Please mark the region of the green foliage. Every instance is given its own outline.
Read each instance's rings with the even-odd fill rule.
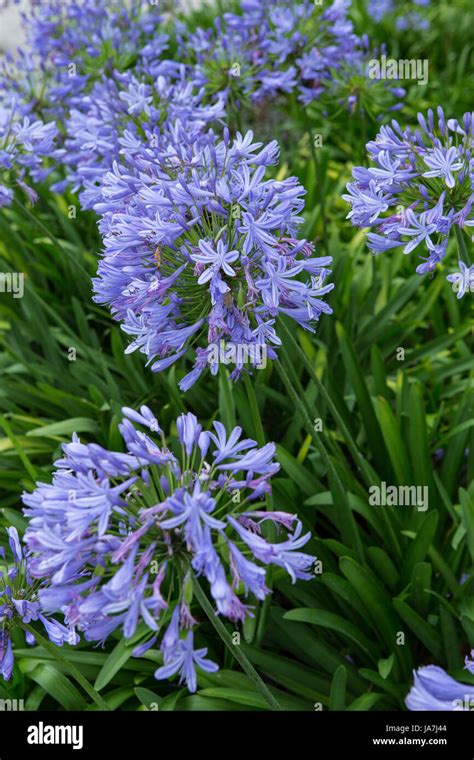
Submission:
[[[124,355],[125,337],[107,313],[92,303],[90,283],[101,247],[93,215],[80,211],[77,198],[42,195],[34,209],[15,206],[0,213],[0,269],[25,273],[25,297],[0,296],[0,523],[25,528],[19,495],[40,480],[49,480],[53,462],[72,433],[110,448],[120,447],[120,407],[146,403],[156,410],[164,429],[181,411],[192,410],[205,422],[219,417],[228,425],[241,424],[249,435],[277,443],[281,470],[274,483],[274,508],[297,513],[314,538],[308,546],[323,564],[312,582],[291,584],[283,572],[274,571],[271,602],[255,610],[256,620],[245,628],[239,645],[240,665],[231,654],[233,629],[226,622],[224,635],[209,621],[201,626],[203,642],[223,667],[217,674],[199,674],[196,696],[174,683],[154,681],[153,672],[161,663],[161,655],[152,649],[138,660],[131,657],[132,643],[117,636],[102,651],[83,644],[61,652],[113,710],[267,710],[270,697],[284,710],[401,710],[416,666],[433,662],[455,672],[474,643],[474,416],[473,305],[468,296],[460,303],[441,274],[430,280],[413,275],[413,265],[397,250],[371,259],[362,232],[355,232],[345,220],[347,209],[340,196],[367,139],[375,135],[376,125],[342,116],[324,124],[296,109],[277,125],[283,148],[280,176],[296,174],[308,190],[304,234],[334,258],[333,317],[323,318],[318,335],[311,337],[287,323],[288,338],[280,357],[283,373],[270,363],[247,384],[230,385],[225,371],[215,380],[207,379],[182,396],[176,382],[185,373],[184,361],[166,374],[152,375],[138,355]],[[430,31],[423,36],[395,34],[392,55],[420,58],[429,49],[430,81],[426,89],[412,85],[403,121],[413,120],[416,111],[441,102],[451,117],[472,109],[472,51],[468,46],[473,18],[469,2],[433,2]],[[99,709],[90,695],[41,644],[27,649],[17,638],[14,679],[0,686],[0,696],[25,699],[27,709]],[[370,489],[383,483],[396,486],[412,485],[428,489],[428,508],[370,505]],[[383,26],[375,27],[360,2],[355,4],[354,19],[365,23],[370,37],[384,39]],[[309,133],[322,132],[325,144],[315,166],[309,147]],[[289,377],[300,403],[295,408],[282,378]],[[262,134],[273,129],[272,114],[259,127]],[[69,218],[68,207],[76,205],[77,218]]]

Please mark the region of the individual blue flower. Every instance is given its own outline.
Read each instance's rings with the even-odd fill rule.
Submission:
[[[156,670],[154,675],[157,680],[169,679],[179,672],[180,678],[180,683],[186,683],[188,690],[192,693],[196,692],[197,684],[196,666],[205,672],[210,673],[216,672],[219,669],[217,664],[205,658],[207,653],[207,648],[198,649],[194,649],[194,639],[193,632],[190,630],[185,639],[180,639],[174,651],[168,656],[166,664]]]
[[[192,260],[206,267],[198,279],[198,284],[200,285],[208,282],[222,271],[227,276],[232,277],[236,274],[231,264],[239,258],[239,251],[228,251],[223,239],[218,241],[216,250],[214,250],[210,244],[203,240],[199,242],[200,253],[195,253],[191,254]],[[222,292],[227,292],[230,288],[224,284],[225,290]]]
[[[230,551],[231,563],[231,568],[235,583],[243,583],[246,590],[252,592],[257,599],[263,600],[269,591],[265,583],[266,574],[264,569],[246,558],[233,542],[229,541],[228,543]]]
[[[474,293],[474,265],[468,266],[462,261],[458,261],[459,270],[458,272],[451,274],[446,277],[447,281],[451,282],[454,290],[457,294],[458,299],[462,298],[467,293]]]
[[[23,554],[17,530],[13,526],[6,529],[7,531],[10,548],[15,562],[17,563],[21,563],[23,559]]]
[[[160,520],[160,527],[164,530],[169,530],[183,525],[183,532],[186,539],[187,546],[197,549],[200,544],[204,525],[217,530],[225,528],[225,524],[214,517],[210,514],[216,510],[216,501],[201,489],[201,483],[198,479],[192,493],[178,490],[173,496],[168,497],[167,504],[173,516],[165,520]]]
[[[443,668],[433,665],[429,665],[414,671],[414,683],[405,701],[409,710],[414,711],[432,710],[437,711],[462,711],[474,709],[474,685],[462,683],[449,676]],[[466,658],[466,669],[473,673],[472,662]]]
[[[411,238],[409,242],[404,246],[404,253],[408,254],[422,243],[426,243],[429,250],[433,250],[435,244],[432,238],[438,231],[440,221],[443,217],[443,204],[445,197],[443,192],[434,208],[417,215],[412,208],[408,208],[404,215],[404,220],[399,229],[400,234]]]
[[[228,516],[228,520],[248,547],[256,557],[266,564],[274,564],[284,568],[288,572],[294,583],[298,579],[309,580],[312,576],[310,571],[316,559],[313,556],[297,551],[311,539],[310,532],[300,537],[302,525],[299,520],[294,531],[287,541],[276,543],[271,543],[247,529],[233,517]]]
[[[424,162],[431,169],[423,173],[423,177],[442,177],[448,188],[452,189],[455,185],[455,178],[453,172],[459,172],[463,167],[463,162],[459,160],[460,156],[458,149],[452,145],[450,148],[435,148],[427,153],[423,158]]]
[[[0,674],[5,681],[8,681],[11,677],[14,665],[14,658],[11,640],[10,636],[3,630],[0,630]]]

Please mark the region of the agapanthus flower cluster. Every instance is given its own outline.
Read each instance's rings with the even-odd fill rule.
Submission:
[[[167,37],[160,32],[161,17],[157,6],[144,0],[133,0],[125,5],[108,0],[81,0],[74,2],[59,0],[47,0],[41,3],[34,3],[23,18],[28,47],[4,58],[0,65],[0,105],[3,109],[0,122],[26,120],[33,138],[21,149],[21,165],[31,164],[36,169],[44,155],[55,160],[49,164],[49,171],[63,164],[69,169],[69,178],[77,191],[87,179],[85,163],[89,157],[89,169],[98,174],[100,168],[93,165],[94,159],[110,159],[117,132],[127,113],[127,106],[120,97],[121,79],[132,65],[139,71],[139,63],[150,54],[150,47],[155,57],[166,48]],[[60,179],[51,189],[62,192],[69,182]],[[0,203],[11,197],[11,190],[2,189]],[[11,137],[12,131],[7,123],[6,134]],[[0,153],[2,149],[2,134],[0,130]],[[35,192],[26,187],[32,198]],[[91,141],[95,152],[91,158]],[[6,148],[12,152],[11,144]]]
[[[238,12],[227,13],[216,18],[214,26],[209,29],[189,29],[183,24],[177,28],[180,41],[179,56],[195,64],[196,74],[209,92],[223,94],[230,102],[239,107],[249,98],[255,102],[272,97],[279,93],[290,93],[297,86],[296,69],[291,60],[303,43],[305,38],[301,30],[308,16],[313,10],[308,3],[291,4],[285,0],[241,0]]]
[[[223,100],[205,98],[204,88],[197,86],[192,76],[193,72],[183,64],[155,59],[163,47],[155,40],[152,56],[143,61],[141,66],[122,74],[115,72],[114,76],[96,82],[92,88],[71,111],[66,121],[67,136],[65,140],[66,156],[64,160],[74,191],[80,190],[81,205],[85,208],[92,208],[100,198],[100,184],[106,171],[110,169],[115,161],[121,161],[131,135],[137,140],[145,136],[145,141],[157,145],[159,136],[162,145],[169,130],[178,122],[190,136],[197,134],[210,124],[222,121],[225,115]],[[125,134],[129,135],[128,141],[121,139]]]
[[[117,164],[104,178],[101,201],[93,207],[103,216],[100,224],[105,250],[94,284],[96,301],[110,305],[114,317],[122,322],[122,329],[134,338],[127,351],[139,350],[146,355],[153,371],[161,371],[192,350],[196,352],[194,368],[181,382],[180,387],[186,391],[208,366],[216,375],[223,352],[229,351],[236,356],[232,379],[238,379],[246,363],[260,367],[262,354],[272,359],[280,342],[274,325],[278,315],[285,314],[310,331],[323,313],[332,313],[323,298],[334,286],[325,282],[331,257],[313,257],[313,245],[295,236],[302,219],[304,189],[294,177],[282,180],[265,179],[266,168],[278,160],[278,147],[275,141],[265,146],[254,142],[252,132],[231,139],[226,128],[222,140],[211,131],[193,136],[177,123],[173,136],[157,137],[156,148],[127,132],[123,139],[125,164]]]
[[[426,116],[418,114],[419,129],[407,128],[403,130],[395,120],[388,126],[381,127],[376,139],[368,143],[367,148],[371,162],[369,167],[356,167],[353,171],[354,181],[348,185],[349,194],[343,197],[353,206],[348,216],[354,225],[373,230],[368,235],[368,244],[371,251],[378,253],[402,247],[405,255],[421,247],[425,255],[416,270],[419,274],[432,273],[445,257],[450,236],[457,226],[462,234],[462,240],[466,239],[464,228],[474,226],[473,199],[474,160],[472,153],[474,130],[473,113],[466,113],[460,121],[454,119],[446,120],[443,110],[439,107],[436,116],[431,109]],[[465,260],[464,265],[469,268],[470,262]],[[465,244],[460,247],[462,255]]]
[[[28,49],[16,49],[15,51],[4,54],[0,59],[0,102],[7,105],[12,102],[12,95],[16,96],[14,103],[19,104],[23,112],[28,113],[33,111],[39,115],[41,94],[44,90],[44,78],[39,66],[38,58]]]
[[[405,701],[409,710],[414,711],[432,710],[437,711],[471,711],[474,707],[474,684],[466,684],[458,681],[448,675],[444,669],[438,666],[430,665],[419,668],[414,674],[414,683]],[[465,668],[469,673],[474,674],[474,660],[465,657]],[[474,658],[474,651],[471,651],[471,658]]]
[[[321,13],[321,23],[315,24],[310,28],[308,41],[296,62],[298,67],[300,100],[307,105],[326,93],[339,99],[342,93],[344,80],[350,71],[349,79],[355,70],[363,71],[367,53],[366,46],[367,42],[355,34],[353,25],[348,15],[351,0],[337,0]],[[348,100],[347,105],[351,111],[356,103]]]
[[[76,3],[48,0],[25,18],[30,50],[9,63],[10,76],[5,78],[6,89],[17,91],[29,108],[59,126],[61,145],[65,148],[61,163],[67,172],[67,179],[56,182],[52,189],[61,193],[69,183],[79,195],[83,208],[92,208],[99,196],[97,189],[103,175],[120,157],[121,147],[119,139],[126,131],[138,136],[148,135],[152,141],[178,120],[193,134],[212,122],[218,125],[224,116],[223,96],[210,96],[196,78],[194,67],[165,58],[169,40],[157,4],[136,0],[126,5],[103,0],[98,3],[86,0]]]
[[[418,10],[430,5],[430,0],[388,0],[369,0],[367,10],[371,18],[378,22],[386,20],[390,23],[393,23],[393,16],[396,14],[395,24],[398,31],[405,31],[408,29],[413,29],[419,31],[425,30],[429,28],[429,21]]]
[[[326,108],[343,107],[352,112],[358,107],[372,111],[379,100],[385,109],[400,108],[397,100],[405,94],[401,88],[389,88],[386,83],[370,79],[365,72],[370,57],[368,39],[357,36],[349,16],[350,0],[336,0],[328,6],[310,1],[295,3],[290,0],[241,0],[239,13],[227,13],[216,19],[214,28],[189,32],[183,26],[180,31],[181,45],[179,52],[182,57],[195,63],[196,73],[209,92],[220,92],[229,101],[229,105],[240,109],[249,99],[256,104],[278,96],[295,92],[304,106],[322,99]]]
[[[109,0],[42,0],[42,3],[34,3],[25,19],[25,28],[29,48],[38,60],[39,69],[48,73],[48,88],[47,99],[50,104],[54,104],[56,119],[66,103],[68,108],[79,102],[83,94],[98,75],[110,74],[115,70],[121,71],[134,64],[138,56],[138,52],[159,29],[161,22],[161,12],[157,4],[142,0],[132,0],[126,3]]]
[[[242,0],[239,11],[217,16],[214,29],[190,31],[183,21],[173,21],[147,0],[134,0],[126,5],[108,0],[81,0],[77,3],[48,0],[34,5],[25,20],[29,51],[18,55],[15,74],[5,79],[6,89],[17,94],[27,117],[55,136],[62,153],[54,152],[54,158],[67,169],[67,180],[60,178],[51,188],[61,193],[69,183],[78,192],[83,208],[93,208],[99,197],[98,187],[106,170],[120,159],[125,146],[118,141],[125,133],[152,140],[173,128],[178,120],[193,134],[207,126],[220,129],[225,106],[237,113],[245,105],[296,92],[305,105],[325,98],[324,113],[343,107],[353,111],[358,107],[370,113],[398,107],[396,101],[403,91],[367,77],[368,43],[356,35],[348,15],[349,0],[336,0],[326,9],[308,0],[295,4],[285,0]],[[178,57],[166,59],[171,28],[178,41]],[[36,144],[31,161],[38,161],[45,146]],[[12,197],[9,189],[2,190],[3,203]]]
[[[313,3],[309,2],[310,10],[305,43],[296,60],[299,100],[306,106],[319,101],[325,116],[332,116],[342,109],[352,114],[358,111],[367,116],[379,119],[389,111],[400,110],[403,106],[403,99],[407,92],[401,87],[394,87],[386,80],[368,77],[368,64],[379,52],[372,49],[367,35],[359,36],[355,31],[349,12],[351,4],[350,0],[335,0],[327,9],[321,6],[318,14]]]
[[[138,657],[159,641],[164,663],[155,674],[159,680],[179,673],[191,691],[196,690],[196,666],[212,673],[218,665],[205,659],[207,649],[194,649],[194,630],[203,612],[194,604],[193,585],[195,576],[206,582],[217,613],[237,623],[253,615],[253,606],[270,592],[266,584],[266,568],[271,565],[284,569],[292,579],[311,579],[314,557],[300,551],[311,537],[301,533],[301,524],[294,514],[266,511],[256,501],[270,491],[270,479],[278,470],[273,443],[259,448],[254,440],[243,438],[238,427],[227,433],[221,422],[214,422],[212,431],[204,431],[193,414],[183,414],[176,420],[176,438],[168,440],[151,410],[143,405],[139,412],[125,407],[120,430],[127,452],[108,451],[96,444],[82,444],[77,437],[63,447],[64,457],[57,462],[52,485],[40,483],[32,494],[24,494],[25,513],[30,522],[24,537],[31,553],[30,572],[34,578],[47,580],[48,586],[40,593],[44,609],[63,612],[66,621],[84,632],[86,640],[103,642],[115,631],[121,631],[127,639],[136,636],[138,624],[145,624],[133,653]],[[270,523],[281,539],[270,541],[265,531]]]
[[[368,52],[368,42],[356,34],[349,16],[350,0],[335,0],[328,7],[310,0],[294,3],[289,0],[242,0],[235,11],[216,16],[215,25],[210,29],[188,29],[186,16],[174,22],[174,32],[179,43],[177,59],[194,67],[193,77],[213,97],[217,94],[238,109],[248,100],[258,102],[280,94],[296,92],[305,105],[318,98],[327,90],[332,100],[339,95],[352,110],[362,91],[377,84],[364,75]],[[131,67],[140,67],[140,62],[155,49],[157,37],[160,45],[166,43],[167,37],[162,30],[169,20],[158,4],[143,0],[133,0],[126,4],[108,0],[80,0],[75,3],[62,0],[46,0],[34,6],[26,18],[28,45],[47,81],[43,99],[49,104],[54,118],[63,120],[71,108],[81,108],[81,98],[89,94],[92,84],[103,76],[111,80]]]
[[[52,166],[47,159],[58,160],[64,153],[56,146],[57,127],[52,123],[46,124],[27,108],[15,93],[9,97],[3,92],[0,101],[0,207],[10,205],[13,201],[16,189],[21,188],[31,202],[35,202],[38,196],[31,183],[42,182],[52,170]]]
[[[160,31],[161,17],[158,6],[145,0],[133,0],[125,4],[109,0],[79,0],[75,3],[68,0],[46,0],[40,3],[33,2],[23,17],[27,42],[24,49],[17,49],[14,54],[9,54],[0,60],[0,102],[9,107],[3,100],[15,94],[15,111],[21,105],[22,111],[55,124],[63,136],[65,122],[72,108],[80,108],[97,81],[113,82],[108,93],[110,101],[108,107],[113,109],[115,95],[113,83],[117,76],[140,63],[142,56],[149,55],[150,46],[155,52],[164,49],[168,38]]]
[[[11,551],[12,559],[8,559],[4,548],[0,546],[0,674],[4,680],[10,680],[14,665],[14,656],[11,637],[12,630],[34,623],[40,622],[49,639],[55,644],[60,646],[66,643],[73,645],[78,642],[78,637],[73,628],[64,625],[58,621],[51,618],[43,608],[38,598],[41,587],[40,581],[32,579],[16,528],[11,527],[7,529],[9,547]],[[29,630],[25,630],[26,642],[30,645],[35,645],[35,635]]]

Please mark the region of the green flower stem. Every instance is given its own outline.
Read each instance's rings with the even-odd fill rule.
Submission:
[[[258,609],[258,619],[254,642],[256,647],[260,647],[263,641],[265,635],[268,619],[272,594],[268,593],[260,607]],[[273,570],[270,566],[267,571],[266,586],[271,591],[273,587]]]
[[[297,412],[298,412],[305,428],[312,439],[328,471],[328,475],[334,490],[334,503],[339,512],[341,533],[344,542],[353,548],[362,562],[364,561],[364,555],[363,548],[351,508],[349,504],[344,486],[337,471],[312,423],[312,421],[302,398],[297,392],[286,370],[278,359],[275,363],[277,369]]]
[[[320,200],[323,234],[323,244],[326,249],[327,247],[328,240],[327,235],[327,225],[326,214],[325,197],[323,185],[323,179],[320,162],[318,156],[314,143],[314,139],[313,135],[310,135],[311,155],[312,153],[313,162],[315,167],[316,177],[319,187]]]
[[[248,375],[244,374],[244,382],[255,428],[257,441],[262,448],[265,444],[265,437],[263,425],[253,383]],[[262,604],[258,604],[256,611],[258,615],[258,619],[255,637],[255,645],[260,646],[263,640],[265,634],[268,617],[271,598],[271,594],[267,594]],[[272,494],[266,494],[265,501],[267,511],[271,511],[273,507]],[[273,575],[272,570],[270,567],[267,574],[267,586],[271,591],[273,584]]]
[[[45,650],[49,652],[58,663],[62,665],[84,690],[88,695],[102,711],[110,711],[111,709],[107,702],[103,698],[91,685],[75,665],[70,662],[60,649],[28,624],[22,624],[23,629],[33,634],[36,640]]]
[[[316,411],[315,402],[307,400],[307,389],[304,388],[302,382],[299,378],[292,361],[287,356],[288,362],[286,368],[289,379],[295,389],[298,396],[301,400],[304,407],[309,418],[314,421]],[[336,461],[341,461],[342,453],[338,444],[332,437],[327,435],[324,431],[318,431],[320,440],[324,443],[326,452],[331,454],[335,457]]]
[[[195,575],[193,573],[193,587],[196,598],[207,616],[210,622],[224,643],[250,679],[259,693],[260,693],[272,710],[281,712],[282,708],[248,659],[243,653],[238,646],[233,643],[231,636],[222,622],[215,612],[213,608]]]
[[[331,413],[342,434],[345,438],[355,462],[356,462],[365,481],[367,487],[371,487],[375,483],[381,481],[379,476],[362,456],[343,419],[325,387],[319,379],[310,361],[293,336],[284,322],[280,320],[280,326],[285,337],[294,347],[308,371],[317,388],[321,393],[327,403]],[[401,559],[401,548],[396,534],[393,528],[392,523],[387,514],[383,511],[383,520],[392,538],[393,543]]]
[[[455,230],[458,246],[458,250],[460,259],[469,267],[471,266],[470,258],[469,254],[467,250],[465,239],[463,232],[457,224],[455,224]]]
[[[244,373],[244,382],[254,425],[257,442],[260,448],[261,447],[265,446],[265,435],[259,407],[253,383],[248,375]],[[267,494],[265,499],[267,511],[270,511],[273,507],[272,498],[271,494]]]
[[[350,506],[345,495],[347,489],[344,489],[344,495],[346,500],[345,507],[340,514],[341,524],[346,527],[341,530],[347,537],[347,542],[349,543],[353,535],[357,542],[354,547],[357,552],[357,545],[362,546],[359,542],[359,536],[355,521],[350,510]],[[292,366],[288,374],[290,381],[296,389],[297,395],[302,400],[305,407],[308,418],[312,419],[313,415],[305,399],[304,390]],[[401,550],[398,539],[388,515],[384,512],[382,518],[391,537],[393,545],[401,559]],[[338,460],[342,453],[336,443],[333,442],[331,438],[325,438],[320,433],[320,441],[324,451],[324,443],[331,447],[334,455]],[[372,480],[368,482],[369,486],[381,480],[374,470]],[[330,476],[336,473],[340,484],[341,480],[334,467],[332,471],[330,470]],[[332,461],[325,451],[326,456],[330,466],[332,465]],[[336,506],[338,506],[335,499]]]
[[[233,384],[230,379],[229,375],[227,371],[221,371],[219,374],[219,391],[222,396],[222,422],[229,428],[233,428],[236,426],[235,411],[235,407],[232,388]]]
[[[323,179],[320,162],[317,153],[314,143],[314,135],[310,129],[308,132],[311,155],[315,170],[316,183],[318,188],[319,201],[321,213],[322,225],[322,244],[327,253],[328,250],[327,222],[326,217],[325,197],[323,185]]]
[[[259,408],[253,384],[248,374],[244,374],[243,377],[246,391],[255,428],[256,437],[259,447],[263,447],[265,444],[265,436],[262,422]]]
[[[285,338],[294,348],[315,385],[327,404],[331,414],[341,433],[344,437],[354,459],[357,464],[366,483],[370,487],[374,482],[376,476],[361,454],[351,434],[331,397],[323,384],[318,377],[316,372],[310,361],[303,350],[286,325],[283,320],[280,320],[280,327]]]

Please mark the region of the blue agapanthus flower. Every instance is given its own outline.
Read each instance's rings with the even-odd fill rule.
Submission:
[[[305,106],[320,100],[326,112],[344,107],[352,113],[358,107],[367,112],[401,108],[399,100],[406,93],[400,88],[391,88],[384,82],[372,80],[364,74],[370,57],[368,40],[357,35],[349,15],[350,0],[336,0],[328,5],[308,0],[296,3],[291,0],[241,0],[236,12],[228,13],[217,17],[213,28],[192,30],[181,28],[179,55],[194,64],[196,75],[209,92],[222,94],[230,108],[240,108],[248,102],[259,103],[294,92]]]
[[[468,684],[462,683],[449,676],[444,669],[438,666],[430,665],[414,670],[414,684],[406,699],[406,704],[409,710],[414,711],[432,710],[439,711],[474,711],[474,684]],[[465,666],[470,673],[474,673],[474,662],[466,657]],[[474,656],[474,650],[470,656]]]
[[[319,101],[324,115],[344,109],[350,113],[360,112],[365,116],[380,119],[387,111],[401,110],[406,92],[402,87],[392,87],[388,81],[367,76],[367,70],[370,60],[380,52],[372,49],[367,35],[360,36],[356,33],[349,13],[351,4],[350,0],[335,0],[328,7],[309,2],[309,21],[304,45],[296,59],[299,100],[306,106]]]
[[[114,71],[112,76],[97,81],[72,109],[65,122],[66,132],[65,142],[66,154],[64,160],[73,191],[79,191],[82,208],[92,208],[101,198],[101,183],[106,172],[110,170],[114,162],[122,162],[122,156],[134,151],[140,135],[144,132],[146,141],[151,146],[163,145],[178,124],[191,136],[197,135],[210,125],[222,123],[225,115],[223,97],[205,97],[205,91],[195,79],[193,70],[183,64],[158,59],[165,47],[158,36],[147,53],[146,49],[139,51],[142,59],[132,70],[122,73]]]
[[[162,371],[187,353],[195,357],[194,368],[179,385],[186,391],[207,367],[215,374],[223,357],[234,357],[232,379],[238,378],[246,366],[262,367],[262,357],[274,358],[279,341],[274,322],[280,313],[289,316],[306,329],[313,330],[322,313],[332,313],[324,298],[334,285],[326,283],[331,257],[313,257],[313,244],[297,238],[305,190],[295,177],[277,181],[266,177],[266,168],[278,160],[278,144],[274,141],[267,145],[254,142],[252,131],[231,139],[227,128],[222,139],[211,132],[193,134],[178,123],[169,135],[157,136],[156,146],[127,132],[121,140],[125,163],[117,164],[105,175],[101,190],[102,199],[93,207],[102,217],[100,224],[105,250],[94,284],[96,302],[110,305],[114,317],[122,322],[122,329],[134,338],[127,351],[138,350],[146,355],[153,371]]]
[[[56,118],[78,103],[93,81],[105,73],[110,74],[115,70],[122,70],[134,63],[140,51],[160,28],[161,12],[159,5],[148,0],[131,0],[125,3],[114,0],[76,0],[72,3],[61,0],[44,0],[32,3],[25,18],[25,30],[29,49],[38,61],[38,68],[44,76],[45,98],[50,107],[54,104],[54,114]]]
[[[0,207],[9,205],[13,202],[15,190],[20,188],[30,201],[34,203],[38,196],[31,184],[43,181],[53,169],[47,159],[58,160],[63,154],[56,144],[58,130],[54,123],[45,123],[32,113],[31,109],[16,93],[0,92]],[[2,75],[0,70],[0,85]]]
[[[14,656],[10,632],[16,628],[21,628],[22,624],[41,623],[49,639],[55,644],[59,646],[65,643],[73,645],[77,643],[79,639],[73,628],[65,625],[50,617],[43,607],[39,600],[40,584],[32,578],[29,572],[27,560],[21,545],[16,527],[9,527],[7,530],[9,547],[11,551],[12,559],[8,559],[4,549],[0,546],[0,674],[4,680],[10,680],[14,665]],[[35,644],[35,635],[26,629],[25,634],[26,641],[30,646]]]
[[[12,201],[12,182],[18,181],[11,171],[7,182],[2,182],[3,169],[28,167],[36,173],[35,180],[44,179],[43,158],[47,156],[55,160],[48,163],[48,173],[56,165],[66,165],[73,190],[83,190],[84,206],[89,208],[87,193],[101,172],[110,167],[118,151],[117,134],[128,116],[136,107],[141,89],[146,86],[143,64],[151,58],[150,65],[166,48],[167,36],[160,32],[161,12],[156,4],[143,0],[133,0],[125,4],[111,0],[82,0],[72,3],[61,0],[45,0],[40,3],[33,3],[24,16],[24,28],[27,41],[26,50],[20,50],[0,62],[0,154],[5,151],[12,166],[0,163],[0,206]],[[62,179],[51,187],[61,193],[68,183]],[[32,201],[36,197],[34,189],[21,185]],[[132,66],[144,83],[136,83],[131,73]],[[20,121],[24,127],[21,133],[15,134]],[[28,142],[24,144],[25,127],[28,127]],[[151,67],[146,74],[155,75]]]
[[[81,190],[81,200],[86,208],[92,207],[88,194],[93,194],[96,182],[118,155],[117,135],[131,122],[130,114],[137,108],[141,91],[153,81],[158,91],[165,89],[153,69],[153,62],[165,51],[168,38],[161,31],[161,12],[157,5],[146,0],[133,0],[125,4],[111,0],[79,0],[73,3],[56,0],[46,0],[40,3],[33,3],[23,17],[28,51],[20,50],[0,65],[0,104],[2,100],[1,90],[15,94],[17,102],[21,103],[22,114],[37,124],[44,122],[44,130],[55,136],[58,149],[52,157],[67,167],[69,181],[74,191]],[[39,161],[44,147],[40,145],[32,145],[30,161]],[[62,179],[51,187],[61,193],[69,182]],[[17,120],[19,108],[8,103],[7,109]],[[141,79],[138,83],[132,74],[132,69]],[[144,70],[144,61],[149,61],[149,69]],[[150,98],[143,97],[143,108]],[[149,120],[145,112],[142,120]]]
[[[452,283],[453,289],[457,294],[458,299],[463,297],[466,292],[473,293],[474,291],[474,265],[468,267],[461,259],[458,263],[459,268],[458,272],[448,275],[446,279]]]
[[[367,8],[368,13],[377,23],[387,18],[392,24],[394,15],[396,14],[395,24],[398,31],[404,31],[408,29],[413,29],[419,31],[425,30],[429,28],[429,21],[419,12],[419,8],[429,6],[431,0],[369,0]]]
[[[382,126],[376,139],[367,144],[371,165],[367,168],[358,166],[353,171],[354,181],[348,185],[349,194],[342,196],[353,206],[348,216],[354,225],[372,229],[368,236],[368,244],[371,251],[378,253],[401,247],[406,255],[422,246],[426,255],[416,271],[420,274],[432,273],[445,257],[449,238],[457,226],[465,236],[464,228],[474,226],[474,160],[472,156],[472,145],[474,134],[474,114],[466,113],[460,122],[454,119],[446,121],[443,110],[439,107],[436,115],[429,109],[427,118],[418,113],[419,129],[402,129],[394,119],[390,126]]]
[[[398,108],[404,91],[367,77],[365,69],[370,54],[367,40],[356,35],[348,14],[350,0],[336,0],[326,8],[307,0],[295,4],[287,0],[243,0],[234,12],[218,15],[213,29],[188,29],[184,20],[173,23],[179,53],[171,60],[166,58],[169,38],[163,30],[169,26],[158,5],[144,0],[133,0],[125,5],[114,0],[79,0],[73,4],[58,0],[49,0],[33,5],[25,21],[29,51],[18,56],[15,72],[4,80],[0,71],[0,85],[15,93],[37,125],[43,124],[43,137],[55,135],[58,151],[41,142],[22,153],[35,167],[43,154],[52,156],[67,169],[67,181],[62,176],[51,188],[61,193],[68,184],[79,193],[82,206],[91,210],[100,198],[99,186],[106,171],[116,162],[122,162],[123,153],[133,151],[137,140],[149,140],[152,147],[179,124],[192,135],[210,126],[220,130],[225,108],[235,113],[246,106],[295,93],[304,105],[324,100],[324,113],[345,107],[352,112],[358,107],[371,114]],[[0,205],[11,202],[11,186],[5,182],[0,188]],[[24,190],[34,197],[27,184]]]
[[[24,537],[31,553],[30,572],[34,578],[45,580],[48,585],[39,593],[43,607],[51,612],[60,610],[68,623],[84,633],[86,640],[103,642],[115,631],[121,630],[125,638],[135,638],[134,656],[140,656],[159,640],[164,664],[155,672],[158,679],[179,675],[193,692],[196,688],[196,666],[211,673],[218,665],[206,659],[207,649],[194,647],[194,631],[197,625],[193,603],[193,575],[206,580],[217,613],[237,623],[253,615],[252,607],[270,593],[266,583],[266,570],[271,564],[286,571],[293,581],[311,579],[314,557],[301,551],[311,534],[301,535],[301,524],[294,514],[259,510],[253,503],[270,491],[270,480],[280,467],[274,460],[275,445],[270,443],[259,449],[254,440],[242,438],[239,426],[228,433],[220,422],[214,422],[212,431],[204,431],[193,414],[182,414],[176,422],[176,436],[169,442],[150,409],[143,405],[139,411],[123,408],[124,418],[119,427],[127,452],[110,452],[95,444],[83,445],[76,436],[64,447],[64,457],[57,462],[52,484],[40,483],[32,494],[24,494],[25,513],[30,522]],[[270,540],[267,525],[286,534],[283,540]]]
[[[237,107],[246,100],[257,102],[280,93],[291,92],[297,86],[296,69],[291,59],[305,39],[300,30],[312,9],[307,3],[290,3],[285,0],[242,0],[234,6],[237,12],[227,12],[215,19],[214,26],[209,29],[178,27],[179,57],[194,64],[196,76],[209,92],[220,93]]]

